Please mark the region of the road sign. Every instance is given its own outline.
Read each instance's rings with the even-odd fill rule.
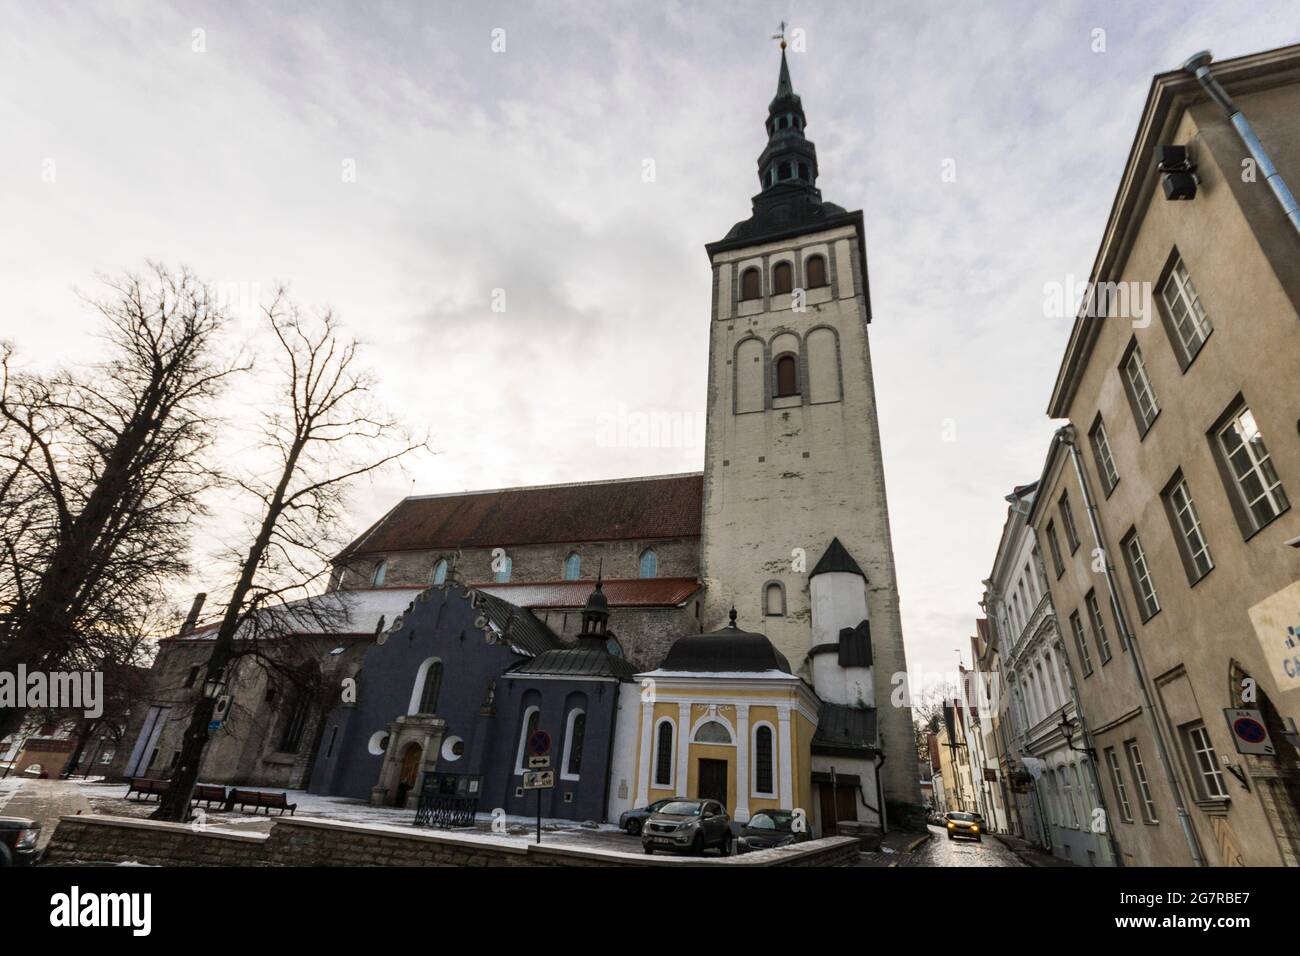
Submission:
[[[537,730],[530,736],[528,744],[530,753],[535,756],[543,756],[549,754],[551,747],[551,737],[545,730]]]
[[[550,769],[550,756],[528,756],[528,768],[535,770]]]
[[[1237,753],[1252,754],[1274,755],[1276,751],[1262,717],[1261,710],[1254,708],[1225,708],[1224,713],[1233,737]]]
[[[530,790],[550,789],[554,787],[554,770],[544,770],[542,771],[531,771],[523,773],[523,789]]]

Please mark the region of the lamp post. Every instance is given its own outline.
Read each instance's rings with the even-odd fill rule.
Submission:
[[[1096,758],[1095,749],[1090,746],[1078,747],[1073,745],[1072,740],[1076,730],[1076,721],[1062,714],[1061,720],[1058,726],[1069,750],[1086,754],[1095,764]]]

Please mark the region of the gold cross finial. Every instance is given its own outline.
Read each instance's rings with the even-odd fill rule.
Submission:
[[[771,36],[772,39],[778,39],[780,42],[780,47],[782,50],[786,49],[786,41],[785,37],[786,23],[783,19],[780,24],[780,28],[779,32]]]

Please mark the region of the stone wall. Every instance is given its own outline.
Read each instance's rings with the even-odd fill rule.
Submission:
[[[796,846],[725,858],[646,856],[639,853],[569,847],[547,844],[536,845],[432,830],[425,832],[376,825],[348,824],[309,818],[276,819],[270,834],[246,834],[131,818],[83,815],[62,817],[47,850],[47,862],[59,864],[129,861],[162,866],[754,866],[844,866],[857,860],[858,842],[850,837],[831,837]]]

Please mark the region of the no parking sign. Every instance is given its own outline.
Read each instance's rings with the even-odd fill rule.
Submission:
[[[1224,713],[1238,753],[1251,754],[1274,755],[1276,752],[1267,729],[1263,722],[1261,710],[1252,708],[1225,708]]]

